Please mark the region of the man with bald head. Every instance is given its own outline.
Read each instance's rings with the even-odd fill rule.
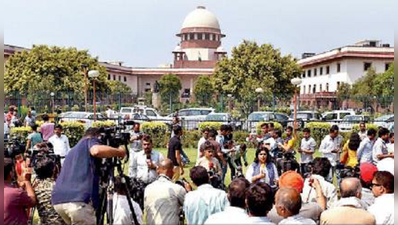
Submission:
[[[183,187],[172,182],[173,172],[174,167],[173,163],[170,159],[166,159],[161,161],[157,169],[159,176],[157,180],[151,184],[147,186],[145,190],[144,199],[144,208],[146,216],[146,220],[147,224],[179,224],[179,215],[184,202],[186,191]]]
[[[360,180],[357,178],[350,177],[342,180],[340,184],[340,189],[341,199],[334,204],[333,204],[332,208],[322,213],[321,218],[321,224],[375,224],[375,220],[374,216],[370,213],[366,211],[367,205],[361,200],[362,194],[362,186]]]
[[[302,217],[299,213],[302,205],[301,195],[296,189],[292,188],[282,188],[277,191],[275,198],[275,206],[278,214],[284,218],[278,225],[289,224],[317,224],[313,220]]]

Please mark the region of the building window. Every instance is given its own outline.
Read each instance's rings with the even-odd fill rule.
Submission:
[[[324,91],[322,89],[322,84],[320,84],[319,88],[320,92]]]
[[[389,68],[391,64],[392,63],[386,63],[385,66],[385,70],[386,72]]]
[[[314,77],[317,76],[317,69],[315,67],[314,72]]]
[[[303,92],[304,95],[306,92],[306,91],[305,87],[306,89],[305,84],[302,88]]]
[[[311,77],[311,70],[308,70],[307,72],[307,76],[310,77]]]
[[[370,62],[365,62],[364,65],[364,71],[368,71],[372,65]]]
[[[339,63],[337,63],[337,73],[341,72],[341,64]]]
[[[210,36],[207,32],[205,35],[205,40],[210,40]]]
[[[121,81],[121,76],[120,77],[119,75],[118,80]]]
[[[329,74],[330,72],[330,67],[328,66],[326,66],[326,74]]]
[[[305,70],[302,75],[302,78],[305,78],[306,76]]]
[[[329,92],[329,83],[326,83],[326,91]]]
[[[315,93],[316,91],[316,85],[314,84],[312,93]]]
[[[113,75],[113,80],[116,80],[116,75]]]
[[[310,84],[308,87],[308,92],[310,95],[312,91],[311,86]]]
[[[192,40],[194,39],[194,34],[192,33],[189,34],[189,39]]]
[[[200,33],[196,36],[198,36],[198,40],[202,40],[203,39],[203,35],[204,34]]]
[[[108,80],[111,80],[111,74],[108,74]]]
[[[127,82],[127,78],[128,77],[124,76],[124,82]]]
[[[320,75],[323,75],[323,67],[320,67]]]

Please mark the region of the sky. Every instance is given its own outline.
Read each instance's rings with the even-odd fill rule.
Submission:
[[[179,40],[175,35],[179,32],[185,17],[199,5],[204,6],[218,17],[222,32],[227,35],[222,41],[223,48],[229,52],[233,47],[239,45],[244,39],[255,41],[260,44],[271,44],[285,54],[290,54],[299,59],[304,52],[319,53],[367,39],[381,40],[385,43],[394,44],[394,9],[398,8],[398,1],[388,0],[269,0],[204,0],[198,1],[192,0],[75,0],[13,0],[3,2],[3,21],[4,43],[29,48],[34,44],[43,44],[88,49],[91,55],[99,57],[100,61],[122,61],[126,66],[141,67],[154,67],[166,63],[172,63],[173,57],[172,52]]]

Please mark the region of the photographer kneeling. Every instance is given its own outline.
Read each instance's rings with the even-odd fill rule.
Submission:
[[[67,224],[96,224],[95,209],[99,204],[99,171],[97,167],[100,158],[106,158],[119,157],[124,158],[126,155],[126,150],[114,148],[101,144],[99,139],[100,135],[100,128],[89,128],[82,139],[71,150],[66,157],[63,166],[63,168],[56,182],[52,196],[52,203],[55,209],[62,217]]]

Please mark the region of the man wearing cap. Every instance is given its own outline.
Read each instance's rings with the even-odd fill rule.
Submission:
[[[360,179],[362,187],[362,197],[361,199],[366,205],[368,207],[374,203],[374,196],[370,187],[371,187],[372,180],[375,172],[377,172],[377,167],[371,163],[369,162],[365,162],[360,165]]]
[[[312,202],[302,202],[302,206],[298,214],[304,218],[311,219],[315,221],[318,221],[322,212],[326,207],[326,199],[322,192],[322,190],[319,182],[317,179],[313,179],[312,186],[313,186],[318,197],[317,199],[318,203]],[[279,183],[279,188],[294,188],[300,193],[302,192],[304,185],[304,180],[298,172],[292,171],[287,171],[280,176]],[[268,212],[268,217],[272,222],[277,224],[284,219],[282,216],[278,215],[275,205],[269,213]]]

